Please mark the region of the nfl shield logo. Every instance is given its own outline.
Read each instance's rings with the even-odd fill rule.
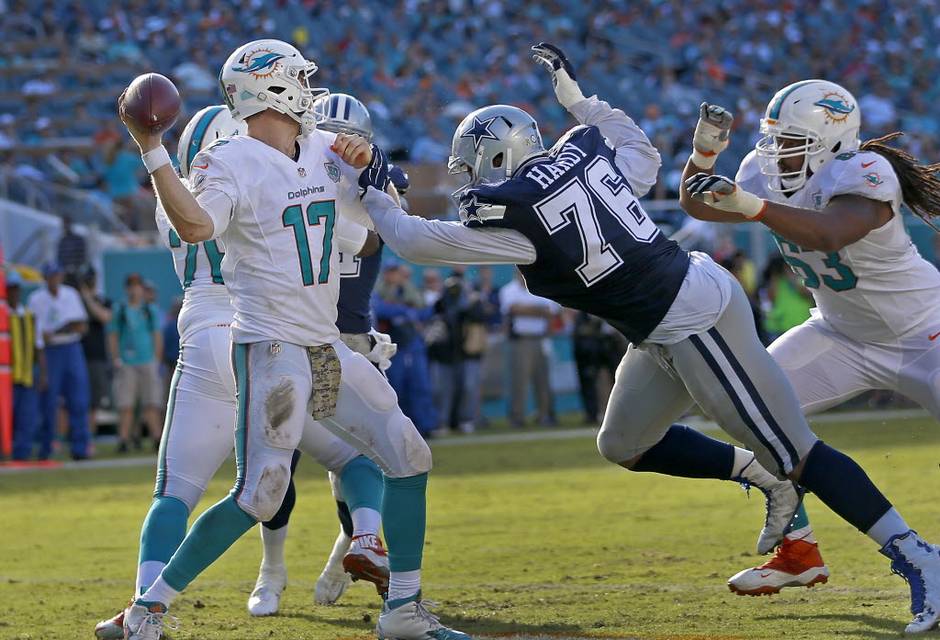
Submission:
[[[340,180],[340,170],[338,166],[332,161],[328,161],[324,163],[324,166],[328,176],[334,183],[338,183]]]
[[[306,172],[305,168],[302,167],[298,167],[297,171],[299,176],[302,178],[306,177]]]

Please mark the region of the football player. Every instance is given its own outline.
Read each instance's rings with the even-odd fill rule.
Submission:
[[[768,350],[788,376],[805,413],[827,410],[869,389],[890,389],[911,398],[940,420],[940,272],[920,256],[905,228],[901,208],[903,202],[929,223],[940,210],[940,182],[934,174],[940,165],[923,166],[907,153],[885,144],[900,133],[860,143],[861,114],[857,101],[845,87],[823,80],[804,80],[781,89],[770,101],[760,127],[763,137],[741,163],[735,180],[711,174],[716,158],[727,146],[732,117],[722,106],[703,104],[693,143],[693,153],[685,169],[682,205],[694,218],[724,222],[760,221],[770,228],[785,259],[812,293],[816,304],[810,319],[784,334]],[[800,510],[776,555],[765,565],[736,574],[728,583],[739,594],[776,593],[781,587],[810,585],[828,576],[804,510]],[[884,550],[907,580],[918,579],[888,544]]]
[[[828,507],[875,540],[899,567],[919,578],[911,582],[915,618],[908,629],[919,630],[933,625],[940,614],[940,552],[916,535],[858,465],[848,457],[820,441],[810,429],[784,373],[759,342],[747,297],[735,278],[701,253],[688,254],[663,236],[636,199],[654,184],[660,156],[631,119],[594,97],[583,97],[570,64],[557,48],[543,43],[535,47],[535,56],[552,70],[556,96],[582,125],[569,130],[549,151],[543,150],[536,122],[522,110],[501,105],[480,109],[467,116],[454,135],[450,168],[470,180],[459,193],[461,225],[404,215],[387,195],[370,188],[363,200],[383,240],[406,259],[425,264],[505,262],[518,265],[531,292],[603,318],[633,343],[618,369],[607,412],[598,436],[598,449],[609,460],[634,471],[650,471],[679,476],[731,479],[756,466],[750,454],[673,422],[696,402],[728,432],[752,448],[761,466],[814,492]],[[779,521],[769,517],[761,543],[768,552],[785,534]],[[795,513],[798,499],[787,504]]]
[[[383,153],[362,138],[316,131],[312,104],[325,91],[310,84],[317,67],[290,44],[275,40],[258,40],[237,48],[224,65],[219,78],[231,115],[246,121],[249,134],[217,141],[195,156],[188,186],[173,171],[159,136],[138,128],[120,106],[121,116],[139,146],[159,199],[182,242],[196,244],[220,238],[226,243],[221,269],[233,305],[232,356],[236,389],[236,484],[230,495],[203,512],[153,584],[125,610],[125,636],[131,640],[157,640],[161,635],[169,605],[185,587],[255,523],[271,519],[281,505],[289,483],[291,458],[309,416],[377,462],[385,474],[382,517],[389,548],[390,577],[389,594],[378,621],[377,635],[405,640],[462,640],[470,636],[443,627],[421,601],[420,570],[424,537],[427,474],[431,466],[430,449],[400,410],[384,376],[364,357],[342,344],[335,322],[339,283],[334,237],[337,207],[359,198],[359,191],[369,185],[385,190],[389,178]]]
[[[329,476],[340,524],[340,529],[329,558],[316,583],[314,600],[321,604],[334,604],[353,580],[364,579],[374,583],[379,594],[384,595],[388,588],[388,564],[386,552],[378,535],[379,512],[356,503],[351,506],[356,517],[351,516],[349,503],[344,499],[339,476],[331,472]],[[340,288],[339,292],[337,322],[341,340],[351,349],[366,356],[381,369],[388,367],[397,348],[387,335],[375,331],[371,325],[369,300],[377,278],[381,261],[381,250],[376,250],[367,256],[357,255],[348,251],[339,251]],[[292,465],[292,480],[283,504],[272,520],[262,524],[261,531],[264,553],[257,583],[248,600],[248,611],[255,616],[270,615],[277,612],[281,593],[286,585],[284,547],[289,519],[294,506],[293,469]],[[313,107],[319,131],[360,135],[372,143],[373,133],[371,117],[365,105],[349,94],[331,93],[315,101]],[[339,210],[341,216],[371,224],[360,203],[343,203],[360,211]]]
[[[183,243],[158,202],[155,219],[163,241],[171,252],[184,297],[178,320],[181,342],[181,353],[171,385],[166,420],[159,455],[154,499],[142,527],[135,598],[150,586],[183,540],[189,515],[204,492],[209,481],[231,453],[234,444],[230,426],[235,420],[235,384],[230,365],[232,308],[221,272],[224,245],[216,239],[198,245]],[[377,516],[382,494],[381,473],[372,461],[357,455],[355,449],[311,420],[304,427],[299,448],[322,462],[340,467],[342,475],[359,490],[353,493],[360,498],[350,518],[361,522],[376,539],[380,526]],[[232,118],[227,107],[219,105],[202,109],[187,123],[178,145],[179,172],[187,179],[197,153],[217,140],[245,134],[245,124]],[[363,226],[344,222],[337,232],[339,244],[353,250],[371,252]],[[123,612],[96,625],[96,638],[124,638]],[[293,501],[293,488],[291,484],[284,502]]]

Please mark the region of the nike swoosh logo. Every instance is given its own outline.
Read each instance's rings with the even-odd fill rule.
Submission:
[[[862,162],[861,167],[863,168],[867,168],[872,165],[875,164],[876,161],[871,161],[867,163]]]
[[[939,336],[940,338],[940,332],[934,334],[929,336],[929,340],[932,341],[936,340]]]
[[[766,571],[767,572],[762,572],[760,575],[761,578],[766,578],[771,576],[772,574],[772,572]]]
[[[192,167],[198,169],[204,170],[208,168],[208,163],[204,164],[206,165],[199,165],[193,164]]]

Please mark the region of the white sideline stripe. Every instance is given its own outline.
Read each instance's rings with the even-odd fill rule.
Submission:
[[[444,447],[561,440],[596,437],[597,428],[546,429],[531,431],[490,434],[447,436],[431,441],[431,448]],[[921,409],[893,409],[864,411],[841,412],[811,416],[809,420],[811,424],[837,424],[843,422],[861,422],[903,420],[930,417],[929,413]],[[89,470],[146,466],[156,466],[157,456],[140,456],[136,457],[83,461],[68,461],[55,468],[30,467],[24,468],[0,467],[0,475],[41,471],[50,472],[62,470]],[[691,416],[680,421],[700,431],[709,431],[720,430],[716,422],[697,416]]]

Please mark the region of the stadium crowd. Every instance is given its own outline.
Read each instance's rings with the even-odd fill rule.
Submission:
[[[514,3],[503,0],[404,0],[400,3],[239,0],[132,0],[121,4],[95,0],[0,0],[0,24],[6,37],[0,43],[0,186],[17,195],[15,176],[35,182],[60,183],[87,190],[108,207],[114,203],[132,229],[148,222],[146,199],[138,196],[145,179],[139,160],[117,128],[113,109],[117,93],[144,68],[169,74],[180,85],[188,113],[219,100],[216,72],[234,46],[254,38],[273,37],[291,40],[320,66],[317,83],[358,96],[371,110],[379,141],[398,160],[440,164],[446,161],[452,130],[465,113],[485,103],[511,102],[537,113],[548,141],[572,124],[527,56],[528,44],[546,39],[560,44],[578,63],[582,84],[633,115],[659,147],[665,162],[653,197],[674,196],[698,105],[704,99],[730,106],[737,114],[733,151],[722,156],[717,169],[724,171],[752,145],[763,108],[776,89],[800,78],[826,77],[852,88],[861,102],[864,133],[872,136],[901,128],[909,134],[905,144],[920,158],[937,159],[938,121],[930,109],[940,95],[940,0],[914,0],[902,4],[878,0],[730,0],[720,3],[673,0],[614,0],[602,3],[555,0],[537,3]]]

